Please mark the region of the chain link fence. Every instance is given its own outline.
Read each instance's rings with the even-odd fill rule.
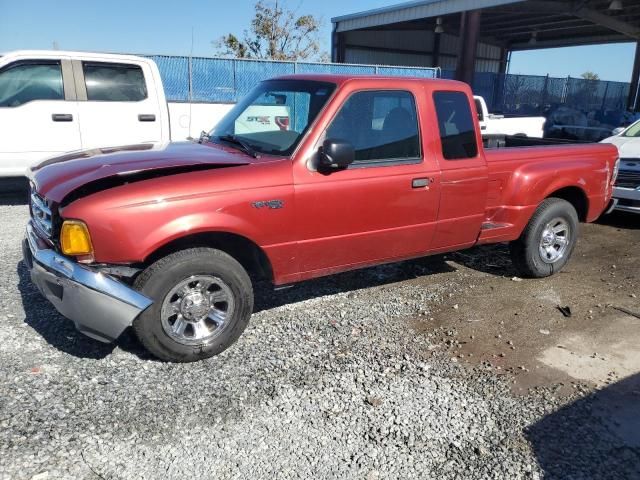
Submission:
[[[258,82],[272,77],[291,74],[336,74],[406,76],[426,78],[453,78],[455,72],[429,68],[390,66],[294,62],[215,58],[156,55],[150,55],[159,68],[168,101],[214,102],[218,103],[235,102],[253,88]],[[483,96],[492,111],[513,114],[543,114],[550,109],[562,105],[586,112],[601,110],[624,110],[629,93],[630,83],[542,76],[505,74],[477,72],[475,76],[473,87],[475,94]]]
[[[491,113],[547,117],[549,125],[558,123],[589,127],[595,135],[602,136],[625,121],[626,105],[630,87],[630,83],[543,76],[504,74],[479,72],[475,74],[473,88],[475,94],[483,96]],[[454,71],[442,71],[437,68],[274,61],[158,55],[149,55],[158,65],[163,82],[167,101],[179,102],[235,103],[261,81],[273,77],[292,74],[333,74],[407,76],[426,78],[454,78]],[[585,132],[578,132],[575,136],[582,137]]]
[[[342,74],[365,75],[406,76],[426,78],[438,78],[439,69],[433,68],[402,67],[324,63],[316,63],[256,60],[150,55],[158,66],[163,83],[167,100],[177,102],[188,102],[231,103],[236,102],[246,94],[260,81],[277,76],[293,74]]]
[[[619,111],[625,111],[630,88],[630,83],[572,78],[558,78],[543,76],[485,73],[476,73],[473,88],[475,94],[483,96],[491,111],[508,114],[529,115],[542,115],[561,106],[570,108],[584,112]],[[453,72],[443,72],[444,77],[452,76]]]
[[[545,124],[545,136],[579,140],[598,141],[611,135],[613,129],[622,125],[628,125],[638,117],[627,110],[627,103],[630,91],[630,83],[566,77],[560,78],[545,76],[502,74],[478,72],[474,77],[473,88],[474,94],[483,96],[491,113],[520,116],[543,116],[548,120]],[[442,78],[454,78],[455,72],[447,70],[442,72]]]

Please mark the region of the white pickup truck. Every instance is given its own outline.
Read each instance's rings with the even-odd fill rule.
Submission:
[[[29,167],[48,157],[75,150],[143,143],[176,141],[199,136],[202,131],[210,131],[234,104],[167,102],[158,68],[153,60],[135,56],[81,52],[49,51],[16,51],[0,56],[0,177],[23,176]],[[263,129],[289,129],[289,107],[278,102],[278,96],[274,95],[239,119],[236,129],[239,133],[258,121]]]
[[[545,117],[510,117],[489,113],[486,102],[482,96],[474,96],[482,135],[498,135],[519,136],[537,138],[542,138],[544,133]]]

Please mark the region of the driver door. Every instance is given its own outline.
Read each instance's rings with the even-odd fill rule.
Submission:
[[[345,169],[322,173],[305,164],[294,169],[297,226],[299,239],[298,256],[301,279],[314,277],[376,263],[418,256],[428,251],[435,228],[439,203],[438,170],[437,163],[426,155],[421,138],[423,112],[416,106],[422,105],[422,91],[407,81],[406,90],[368,90],[354,91],[345,98],[320,139],[342,139],[351,142],[355,149],[355,162]]]
[[[0,170],[0,176],[24,176],[29,167],[48,157],[79,149],[81,145],[77,101],[69,59],[61,57],[35,59],[15,60],[0,66]]]

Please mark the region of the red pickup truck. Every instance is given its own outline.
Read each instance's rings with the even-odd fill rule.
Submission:
[[[306,75],[282,77],[262,82],[200,141],[159,145],[147,144],[78,152],[46,161],[31,171],[31,217],[23,245],[24,259],[39,290],[82,332],[101,341],[112,341],[131,325],[144,346],[160,359],[188,362],[216,355],[231,345],[247,326],[253,307],[252,282],[261,277],[279,286],[347,270],[497,242],[510,242],[514,264],[525,277],[545,277],[562,269],[575,247],[579,222],[594,221],[609,204],[618,166],[617,149],[610,145],[483,149],[472,93],[467,85],[453,81],[395,78]],[[267,119],[235,129],[246,110],[271,103],[287,107],[288,123],[270,125]]]

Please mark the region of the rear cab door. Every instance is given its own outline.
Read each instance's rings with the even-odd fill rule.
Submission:
[[[470,89],[462,84],[458,89],[434,88],[431,101],[434,106],[433,124],[439,133],[434,146],[434,152],[438,159],[441,171],[441,198],[437,226],[432,245],[433,252],[455,250],[471,246],[476,242],[485,221],[488,185],[488,170],[477,120],[477,114]]]
[[[73,59],[73,68],[77,91],[82,145],[84,149],[165,141],[169,140],[167,109],[161,83],[151,62],[145,59],[125,56],[119,57],[84,54]]]
[[[0,176],[24,176],[29,167],[48,157],[81,148],[76,95],[70,58],[62,54],[49,54],[45,52],[17,53],[0,58],[0,133]]]

